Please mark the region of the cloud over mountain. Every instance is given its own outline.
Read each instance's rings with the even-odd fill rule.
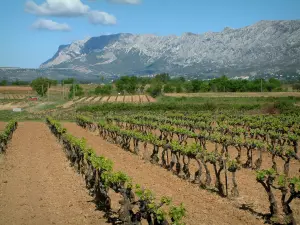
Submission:
[[[40,19],[35,22],[34,22],[32,26],[34,29],[41,30],[59,31],[70,31],[71,29],[69,25],[65,23],[58,23],[54,21],[45,19]]]
[[[89,22],[95,25],[97,24],[108,25],[113,25],[117,23],[117,20],[115,16],[107,13],[106,12],[96,11],[92,11],[88,13],[88,16]]]
[[[25,11],[32,14],[42,16],[50,16],[67,17],[71,17],[82,16],[86,14],[87,14],[90,9],[89,6],[82,3],[81,0],[47,0],[43,3],[39,5],[34,2],[34,1],[31,0],[26,2],[25,7]]]
[[[73,17],[86,16],[91,24],[98,25],[114,25],[118,22],[115,16],[106,12],[95,10],[91,10],[89,6],[82,3],[81,0],[47,0],[43,3],[39,5],[31,0],[26,2],[25,7],[25,11],[32,14],[40,16],[66,17]],[[70,30],[67,24],[57,24],[59,23],[53,24],[56,22],[49,20],[39,20],[33,24],[36,29],[46,29],[51,28],[48,30]],[[129,4],[136,4],[140,0],[125,0],[119,1],[119,0],[115,2],[121,3],[123,2]]]

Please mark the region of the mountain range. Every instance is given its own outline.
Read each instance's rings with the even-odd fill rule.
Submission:
[[[99,36],[77,41],[67,45],[61,45],[53,57],[41,64],[40,70],[47,71],[55,70],[66,71],[70,74],[74,73],[78,78],[95,80],[98,76],[113,77],[124,75],[151,75],[166,72],[173,76],[185,76],[205,78],[219,76],[224,74],[228,76],[258,76],[264,74],[289,74],[300,75],[300,20],[286,20],[282,21],[261,21],[252,25],[237,29],[226,27],[222,32],[209,32],[201,34],[185,33],[180,36],[173,35],[165,36],[160,36],[149,34],[134,34],[124,33]]]

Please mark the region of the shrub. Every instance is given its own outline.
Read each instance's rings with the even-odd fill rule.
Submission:
[[[102,86],[97,86],[95,89],[94,93],[97,95],[110,95],[112,92],[112,86],[110,85],[104,85]]]

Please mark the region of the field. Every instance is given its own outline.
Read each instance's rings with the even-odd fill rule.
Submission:
[[[270,223],[277,224],[300,223],[300,157],[299,153],[300,117],[297,96],[275,97],[263,97],[253,96],[253,98],[226,96],[216,98],[211,96],[176,97],[164,96],[154,99],[144,95],[116,95],[114,96],[93,96],[77,97],[72,100],[49,101],[45,98],[37,102],[30,102],[20,99],[6,99],[1,101],[0,112],[0,121],[0,134],[8,125],[7,120],[14,119],[19,120],[17,129],[7,136],[8,144],[0,158],[0,224],[105,224],[109,221],[126,224],[127,220],[138,220],[142,214],[142,224],[148,224],[145,218],[150,215],[152,223],[158,218],[164,218],[158,225],[177,220],[177,224],[183,222],[188,225],[209,224],[257,224]],[[27,103],[23,112],[13,113],[9,108]],[[169,206],[169,198],[173,199]]]
[[[8,149],[6,154],[0,163],[0,215],[0,224],[104,224],[103,214],[99,211],[95,211],[93,204],[89,202],[93,199],[86,193],[84,184],[72,170],[70,170],[60,146],[50,132],[44,123],[25,122],[20,124],[13,137],[12,142]]]
[[[300,97],[300,92],[209,92],[205,93],[166,93],[165,96],[176,97],[214,97],[218,98],[220,97],[224,98],[225,97],[258,97],[287,97],[289,96]]]
[[[286,145],[276,141],[280,134],[276,132],[276,137],[272,137],[274,131],[269,131],[268,139],[260,129],[252,130],[247,128],[243,131],[245,127],[254,125],[256,120],[263,129],[270,129],[259,123],[262,117],[256,116],[238,116],[200,114],[188,116],[178,113],[172,113],[168,116],[139,114],[132,116],[116,116],[108,117],[106,122],[100,122],[98,126],[101,137],[118,145],[125,150],[138,155],[142,158],[169,170],[179,177],[194,183],[198,183],[202,188],[218,192],[220,196],[226,196],[242,208],[246,207],[253,212],[267,216],[269,211],[269,206],[267,194],[257,177],[261,173],[271,173],[272,168],[276,168],[273,173],[283,174],[299,181],[300,162],[298,153],[299,143],[293,141]],[[300,202],[296,199],[291,207],[294,211],[295,220],[300,222]],[[275,188],[271,192],[280,203],[281,193]],[[89,125],[91,120],[82,118],[79,124]],[[288,118],[272,117],[265,118],[269,121],[280,119],[286,120]],[[294,151],[295,155],[287,159],[286,151]],[[296,127],[292,129],[298,129],[299,123],[299,117],[296,118]],[[272,152],[279,147],[281,152]],[[214,121],[217,116],[223,119]],[[228,130],[229,126],[233,126],[233,130]],[[241,125],[241,121],[245,121],[245,125]],[[298,141],[298,133],[294,138]],[[278,218],[282,215],[276,215],[277,220]],[[226,165],[229,167],[227,172]],[[246,136],[245,132],[249,132]]]
[[[68,108],[75,105],[82,104],[87,104],[92,105],[90,104],[105,103],[116,103],[114,102],[121,103],[148,103],[155,102],[156,100],[150,96],[146,95],[115,95],[117,96],[111,95],[113,96],[100,96],[102,97],[97,96],[85,97],[77,98],[74,100],[66,102],[62,107],[64,108]]]

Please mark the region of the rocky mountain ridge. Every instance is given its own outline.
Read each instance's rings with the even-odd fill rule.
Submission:
[[[148,34],[121,34],[105,35],[84,40],[74,42],[69,45],[60,46],[56,54],[49,60],[41,65],[41,68],[66,68],[73,69],[88,74],[101,73],[111,75],[135,74],[133,75],[152,74],[162,72],[167,72],[176,75],[182,75],[186,74],[195,75],[214,75],[223,74],[234,75],[247,73],[251,75],[267,72],[271,73],[282,70],[292,70],[299,69],[300,55],[300,20],[292,20],[288,21],[261,21],[253,25],[238,29],[226,28],[221,32],[209,32],[202,34],[185,33],[180,36],[171,35],[169,36],[159,36]]]
[[[74,72],[78,78],[95,79],[101,75],[108,77],[114,77],[124,75],[149,75],[166,72],[174,76],[180,76],[204,78],[208,78],[222,75],[233,76],[258,76],[264,74],[284,74],[300,75],[300,20],[283,20],[281,21],[261,21],[255,24],[238,29],[226,28],[220,32],[209,32],[201,34],[185,33],[180,36],[173,35],[165,36],[160,36],[149,34],[132,34],[126,33],[107,35],[76,41],[70,44],[59,46],[58,50],[52,58],[41,64],[40,69],[47,70],[62,69]]]

